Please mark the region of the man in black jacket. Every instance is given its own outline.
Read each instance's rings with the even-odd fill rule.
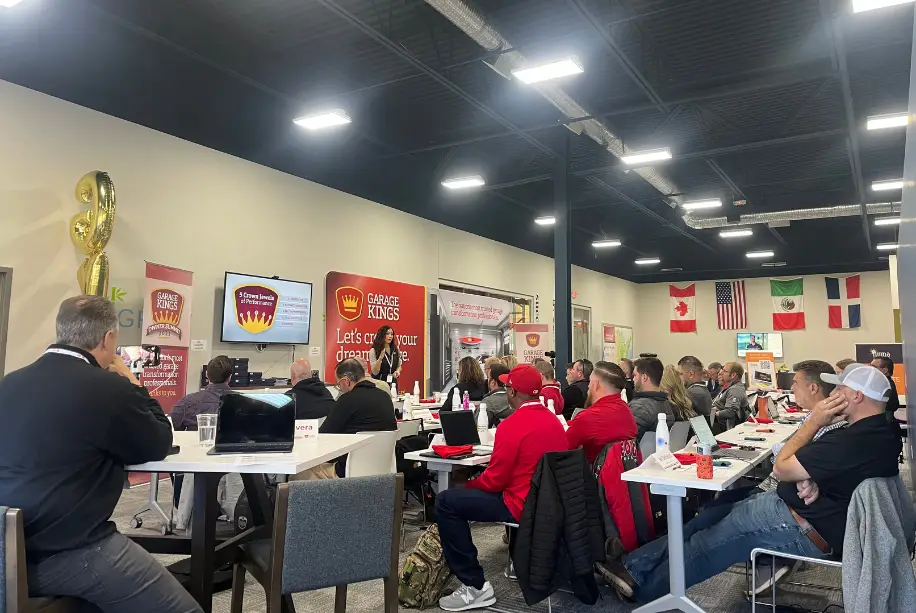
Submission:
[[[311,365],[307,359],[299,359],[294,362],[290,368],[292,388],[286,395],[293,396],[296,400],[296,419],[298,420],[326,418],[335,407],[334,399],[325,385],[317,376],[313,376]]]
[[[569,421],[572,417],[572,413],[578,408],[585,408],[585,402],[587,397],[590,378],[593,368],[593,363],[586,359],[581,359],[568,366],[566,380],[569,385],[562,393],[564,402],[563,415]]]
[[[870,364],[878,369],[887,378],[890,385],[887,402],[885,406],[886,412],[886,416],[889,422],[893,424],[897,424],[894,414],[900,407],[898,391],[893,377],[894,367],[894,361],[888,357],[877,357]]]
[[[187,395],[174,406],[169,416],[173,423],[176,431],[197,430],[197,414],[217,414],[224,395],[231,393],[232,389],[229,385],[233,372],[233,364],[230,358],[224,355],[220,355],[210,360],[207,366],[206,372],[209,383],[207,387],[200,391]]]
[[[370,381],[365,380],[366,372],[356,359],[350,358],[342,361],[336,366],[335,373],[337,380],[337,387],[341,393],[333,410],[319,429],[319,433],[335,433],[354,434],[359,432],[380,431],[390,431],[398,429],[391,398],[379,389]],[[346,455],[336,460],[336,472],[339,477],[345,477]]]
[[[120,497],[125,477],[124,466],[165,459],[172,442],[171,426],[157,401],[151,398],[120,358],[116,358],[118,320],[112,301],[96,296],[79,296],[63,301],[56,319],[57,341],[35,363],[7,375],[0,384],[0,502],[23,510],[30,596],[73,596],[89,602],[106,613],[199,613],[201,608],[169,572],[146,551],[118,532],[114,523],[109,520]]]

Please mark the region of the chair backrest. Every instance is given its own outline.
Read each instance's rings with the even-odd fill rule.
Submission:
[[[673,452],[677,452],[683,449],[686,445],[690,432],[690,428],[691,426],[689,421],[676,421],[671,427],[669,434],[669,447]]]
[[[578,414],[585,410],[584,408],[578,408],[574,410],[570,419],[572,419],[571,420],[576,418]]]
[[[279,610],[281,596],[306,591],[370,580],[397,576],[403,493],[403,475],[388,475],[293,482],[278,486],[271,557],[268,570],[271,584],[281,586],[270,597],[276,599],[276,607],[268,610]]]
[[[644,461],[648,456],[653,454],[656,450],[655,431],[647,431],[639,442],[639,448]]]
[[[19,613],[26,610],[28,599],[28,589],[26,572],[25,541],[22,514],[20,510],[6,507],[0,507],[0,515],[3,519],[3,534],[0,540],[0,613]]]
[[[372,441],[367,445],[353,451],[348,454],[345,473],[345,477],[358,477],[376,475],[392,474],[396,472],[395,453],[395,445],[399,435],[398,430],[393,431],[361,432],[357,434],[372,435]]]
[[[398,440],[399,440],[408,436],[413,436],[417,435],[422,424],[422,419],[413,419],[409,420],[405,420],[398,422],[397,426],[398,428]]]

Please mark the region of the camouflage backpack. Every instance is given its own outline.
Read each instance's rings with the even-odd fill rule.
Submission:
[[[437,525],[433,523],[421,537],[413,550],[407,557],[399,580],[398,591],[398,598],[401,605],[410,608],[425,608],[437,603],[443,589],[448,582],[452,574],[444,558]]]

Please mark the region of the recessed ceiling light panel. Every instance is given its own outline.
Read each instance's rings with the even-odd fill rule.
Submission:
[[[556,222],[556,218],[553,216],[543,216],[535,218],[534,222],[538,225],[546,226],[549,225],[554,225]]]
[[[663,148],[661,149],[649,150],[641,152],[630,152],[620,157],[620,160],[629,165],[633,165],[655,161],[668,160],[673,158],[669,148]]]
[[[352,121],[345,111],[339,109],[335,109],[330,111],[314,114],[297,118],[293,120],[295,124],[309,130],[316,130],[336,126],[348,124]]]
[[[570,57],[559,61],[519,70],[512,71],[513,75],[525,84],[531,84],[585,72],[579,61],[574,57]]]
[[[904,181],[901,179],[891,180],[877,181],[872,183],[871,187],[873,191],[885,191],[902,189],[904,186]]]
[[[868,130],[874,130],[887,129],[899,127],[905,127],[909,121],[909,113],[896,113],[883,115],[871,116],[867,118],[866,126]]]
[[[481,187],[485,185],[484,179],[478,175],[473,176],[454,178],[444,180],[441,184],[446,188],[455,190],[458,189],[466,189],[470,188]]]
[[[721,199],[708,199],[704,200],[700,200],[689,202],[685,202],[681,204],[682,208],[689,211],[694,210],[717,208],[722,206],[722,202]]]
[[[617,239],[605,239],[601,240],[597,240],[592,242],[592,248],[605,248],[618,247],[621,245],[621,241]]]
[[[634,261],[635,264],[640,265],[652,265],[661,263],[659,258],[641,258]]]

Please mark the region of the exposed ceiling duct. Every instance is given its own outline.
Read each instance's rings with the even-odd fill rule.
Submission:
[[[507,51],[500,56],[500,64],[511,70],[521,69],[529,67],[525,58],[520,52],[512,50],[512,45],[482,17],[461,0],[426,0],[427,3],[438,11],[485,49],[490,52]],[[591,138],[619,158],[627,152],[623,142],[600,122],[594,119],[588,119],[577,122],[573,127],[577,133],[581,129]],[[586,117],[592,115],[559,87],[542,83],[532,85],[540,94],[568,118]],[[643,178],[651,185],[670,200],[679,204],[683,198],[671,194],[679,194],[680,190],[669,180],[653,167],[640,167],[631,171]]]
[[[687,226],[696,230],[718,228],[729,226],[743,226],[757,224],[778,224],[785,225],[787,222],[824,219],[860,215],[862,210],[859,204],[823,207],[744,214],[740,215],[739,220],[730,222],[726,216],[714,217],[703,217],[699,215],[690,213],[684,215],[683,219]],[[867,214],[884,214],[899,213],[901,209],[901,202],[888,202],[866,204]]]

